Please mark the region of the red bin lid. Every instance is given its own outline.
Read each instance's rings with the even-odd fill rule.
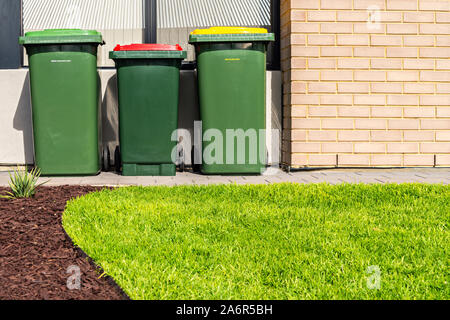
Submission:
[[[181,46],[177,44],[178,45],[157,44],[133,44],[129,45],[117,45],[114,49],[114,51],[181,51],[183,50]]]

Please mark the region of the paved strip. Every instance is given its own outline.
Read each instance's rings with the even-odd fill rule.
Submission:
[[[80,177],[59,177],[41,178],[39,182],[47,181],[46,186],[72,185],[113,186],[123,186],[134,185],[151,186],[164,185],[168,186],[187,185],[235,184],[262,184],[285,183],[298,183],[302,184],[321,183],[337,184],[348,183],[382,184],[387,183],[415,183],[450,184],[450,168],[409,168],[407,169],[342,169],[320,170],[307,170],[287,173],[280,171],[273,175],[253,176],[206,176],[198,174],[188,173],[178,173],[176,177],[125,177],[112,173],[102,173],[98,176]],[[9,178],[8,172],[0,172],[0,186],[8,186]]]

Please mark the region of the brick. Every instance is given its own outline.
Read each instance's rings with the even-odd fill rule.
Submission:
[[[418,53],[416,48],[404,48],[392,47],[388,47],[386,50],[386,56],[389,58],[395,57],[412,58],[412,57],[415,58],[417,57]]]
[[[355,122],[355,129],[374,129],[372,130],[379,129],[386,129],[386,120],[382,119],[356,119]]]
[[[417,34],[418,32],[418,25],[416,24],[387,24],[386,29],[386,33],[389,34],[403,34],[401,35],[408,34]]]
[[[415,106],[419,105],[419,95],[388,95],[387,98],[387,104],[390,105],[394,105],[401,106],[406,105],[411,106]]]
[[[349,81],[353,80],[353,72],[351,71],[322,71],[321,76],[321,80],[324,81]]]
[[[441,47],[450,47],[450,36],[446,35],[447,36],[436,36],[436,46]],[[447,49],[442,49],[445,50],[450,50],[449,48],[445,48]],[[450,29],[450,24],[449,27]]]
[[[322,95],[321,98],[321,104],[324,105],[351,105],[352,103],[352,96],[350,95],[345,95],[340,94],[336,95]]]
[[[385,32],[385,24],[377,23],[370,23],[364,22],[366,23],[354,23],[354,33],[357,34],[384,34]]]
[[[308,45],[335,45],[335,36],[333,35],[308,35]]]
[[[316,130],[312,131],[308,131],[308,140],[311,141],[336,141],[337,139],[337,131],[333,130]]]
[[[319,31],[319,25],[318,23],[304,22],[293,22],[291,25],[291,32],[296,33],[294,32],[301,33],[318,33]]]
[[[337,153],[335,154],[342,153],[352,153],[353,151],[353,143],[344,143],[341,142],[337,143],[323,143],[322,146],[322,152],[325,153]]]
[[[435,115],[435,108],[429,108],[431,107],[426,108],[414,107],[405,107],[404,110],[404,118],[433,118]]]
[[[436,141],[450,141],[450,131],[439,131],[437,132],[436,133]]]
[[[308,11],[307,17],[308,15],[308,21],[335,21],[336,19],[336,12],[334,11]]]
[[[419,149],[419,147],[418,143],[388,143],[387,146],[387,153],[403,153],[401,154],[408,153],[418,153]]]
[[[439,23],[450,23],[450,13],[448,12],[436,12],[436,22]],[[449,9],[450,11],[450,7],[449,5]]]
[[[404,12],[403,21],[404,22],[408,22],[412,23],[416,22],[417,23],[422,23],[426,22],[433,23],[434,21],[434,13],[432,12]]]
[[[357,57],[385,57],[385,49],[380,47],[355,47],[354,50],[354,56]]]
[[[364,130],[366,131],[352,130],[346,130],[342,131],[338,131],[338,141],[350,142],[357,141],[369,141],[370,137],[370,131]]]
[[[290,15],[291,21],[305,21],[306,19],[306,15],[305,11],[297,10],[291,10]]]
[[[291,133],[291,140],[294,141],[306,141],[307,131],[303,130],[292,130]]]
[[[353,129],[353,120],[351,119],[323,119],[322,122],[322,129]]]
[[[442,119],[430,119],[428,120],[421,120],[420,123],[421,129],[441,130],[450,130],[450,119],[440,120]]]
[[[344,154],[339,156],[339,166],[369,166],[370,162],[370,156],[368,155],[352,155]]]
[[[387,3],[387,9],[390,10],[400,10],[404,11],[409,10],[417,10],[417,1],[413,0],[388,0]]]
[[[291,1],[291,8],[294,9],[319,9],[319,1],[315,0],[297,0],[295,1]]]
[[[402,93],[402,85],[399,83],[372,83],[371,86],[371,92],[374,93]]]
[[[291,163],[292,161],[292,166],[299,166],[299,167],[303,166],[307,166],[307,157],[306,155],[298,154],[293,154],[288,156],[290,156]]]
[[[401,118],[403,114],[403,111],[401,107],[394,107],[390,106],[388,107],[372,107],[371,114],[373,118]]]
[[[354,98],[354,104],[357,105],[385,105],[386,101],[386,97],[383,95],[355,95]]]
[[[370,108],[368,107],[348,107],[342,106],[344,107],[338,107],[338,116],[341,117],[357,118],[360,117],[369,117],[370,115]]]
[[[314,59],[308,59],[308,67],[311,69],[332,69],[336,68],[336,59],[316,59],[312,58]]]
[[[320,26],[321,33],[339,34],[346,33],[353,33],[353,25],[350,23],[321,23]]]
[[[450,95],[424,95],[420,97],[420,105],[427,106],[450,106]]]
[[[389,155],[383,155],[380,154],[376,155],[371,155],[370,157],[372,166],[402,166],[403,162],[403,156],[401,155],[397,155],[393,154]]]
[[[302,82],[292,82],[290,86],[290,93],[295,93],[299,94],[302,93],[306,93],[306,84]]]
[[[445,50],[441,48],[419,48],[419,54],[421,58],[450,58],[450,50]]]
[[[321,56],[326,57],[351,57],[352,55],[352,48],[348,47],[322,47],[321,46],[320,51]]]
[[[316,95],[307,94],[309,95],[301,94],[293,94],[291,95],[292,99],[292,104],[303,105],[310,105],[319,104],[320,100],[320,97]]]
[[[303,46],[306,44],[306,35],[300,34],[291,34],[290,38],[290,42],[292,45],[296,45]]]
[[[419,120],[413,119],[401,119],[395,120],[397,119],[390,119],[392,120],[388,120],[388,127],[389,129],[400,130],[415,130],[419,129]]]
[[[341,93],[368,93],[369,91],[369,84],[367,83],[348,83],[342,82],[344,83],[338,83],[338,92]]]
[[[385,81],[386,79],[386,73],[383,71],[355,71],[354,76],[354,80],[357,81]]]
[[[320,143],[308,143],[298,142],[300,143],[295,142],[293,143],[292,144],[292,152],[297,153],[320,153],[321,151],[321,147]]]
[[[320,120],[318,119],[292,119],[292,128],[295,129],[320,129]]]
[[[354,7],[355,11],[357,9],[368,10],[369,7],[373,6],[377,6],[380,10],[384,10],[385,8],[385,1],[383,0],[354,0]]]
[[[291,109],[291,117],[306,117],[307,115],[307,111],[308,107],[306,106],[301,106],[294,105]]]
[[[450,34],[450,28],[448,24],[420,24],[419,31],[420,34]]]
[[[407,166],[433,166],[434,164],[434,156],[432,155],[413,155],[409,154],[411,155],[404,155],[404,165]]]
[[[355,153],[385,153],[386,151],[386,145],[381,143],[355,143],[354,147]]]
[[[419,72],[417,71],[387,71],[387,81],[418,81],[419,79]]]
[[[291,73],[291,79],[294,80],[301,80],[306,81],[319,80],[320,73],[318,72],[320,71],[316,71],[304,70],[306,71],[298,70],[293,70]]]
[[[450,80],[450,72],[445,71],[420,71],[420,81],[424,81],[443,82],[449,82]]]
[[[450,166],[450,155],[436,155],[436,166]]]
[[[445,94],[450,93],[450,83],[437,83],[436,86],[436,93],[443,93]]]
[[[308,88],[309,92],[315,93],[313,92],[326,93],[335,93],[336,91],[336,83],[329,83],[320,82],[316,83],[309,83]]]
[[[386,130],[388,131],[371,131],[371,141],[376,142],[390,142],[401,141],[402,139],[402,131]]]
[[[404,86],[404,93],[434,93],[434,84],[420,83],[405,83]]]
[[[332,0],[321,0],[321,9],[352,9],[352,0],[338,0],[340,1]]]
[[[434,142],[432,143],[426,142],[420,144],[420,151],[423,153],[440,153],[438,154],[446,153],[450,153],[450,143],[438,143]]]
[[[450,59],[446,60],[436,60],[436,70],[450,70]]]
[[[402,60],[400,59],[371,59],[371,68],[374,69],[401,69],[402,67]]]
[[[368,69],[370,65],[370,60],[368,59],[355,59],[351,58],[353,59],[338,59],[338,68],[341,69]]]
[[[308,164],[311,166],[336,166],[336,156],[334,155],[309,155],[309,159]]]
[[[414,131],[406,130],[408,131],[404,131],[404,141],[414,141],[418,142],[423,141],[433,141],[434,139],[434,131]]]
[[[393,36],[375,35],[371,35],[371,45],[374,46],[401,46],[402,44],[402,36]]]
[[[381,11],[379,12],[380,18],[380,22],[401,22],[402,20],[402,12],[394,12],[390,11],[384,12],[385,11]]]
[[[434,69],[434,60],[424,59],[405,59],[404,62],[404,69],[416,69],[423,70],[430,69]]]
[[[294,69],[305,69],[306,67],[306,59],[300,58],[292,58],[291,61],[291,67]]]
[[[318,57],[320,52],[319,47],[303,47],[295,46],[297,47],[292,47],[292,56],[299,57]]]
[[[310,117],[336,117],[337,115],[337,108],[335,107],[309,107],[308,113]]]
[[[369,45],[369,36],[367,35],[338,35],[337,38],[337,45],[348,46],[365,45]]]
[[[337,14],[337,19],[338,21],[347,22],[367,22],[369,18],[369,13],[366,11],[338,11]]]
[[[450,108],[448,104],[447,107],[440,107],[436,108],[436,115],[438,118],[442,118],[447,117],[445,118],[450,118]]]
[[[420,47],[429,46],[434,46],[434,36],[426,36],[420,35],[422,36],[404,36],[404,46]]]

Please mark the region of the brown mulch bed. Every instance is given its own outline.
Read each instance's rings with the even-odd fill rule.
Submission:
[[[0,199],[0,299],[17,300],[55,299],[74,300],[112,300],[125,299],[126,295],[122,291],[110,278],[100,277],[101,273],[80,249],[75,248],[63,229],[61,222],[62,215],[67,201],[78,196],[97,190],[99,188],[78,186],[64,186],[60,187],[41,187],[33,199]],[[70,266],[78,266],[81,271],[81,289],[70,290],[66,287],[68,279],[71,275],[66,272]],[[0,188],[0,194],[4,194],[7,188]]]

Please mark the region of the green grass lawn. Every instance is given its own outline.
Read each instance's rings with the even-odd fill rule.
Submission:
[[[254,186],[162,187],[131,187],[100,191],[69,202],[63,217],[64,228],[76,243],[111,276],[132,299],[449,299],[449,223],[450,188],[442,185],[313,185],[279,184]],[[375,275],[367,272],[370,265],[380,267],[380,289],[368,289],[367,278],[374,280]]]

